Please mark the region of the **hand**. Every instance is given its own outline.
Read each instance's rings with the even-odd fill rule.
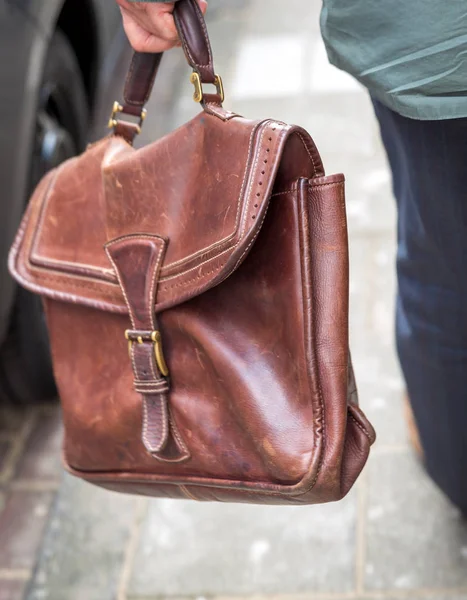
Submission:
[[[172,13],[174,8],[174,3],[164,3],[130,2],[126,0],[117,0],[122,14],[124,29],[132,46],[137,52],[156,53],[165,51],[180,44]],[[204,15],[207,8],[207,0],[197,0]]]

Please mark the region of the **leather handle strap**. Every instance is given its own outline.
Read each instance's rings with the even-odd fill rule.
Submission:
[[[208,34],[204,17],[200,8],[196,0],[181,0],[175,4],[174,13],[174,19],[187,61],[194,71],[198,73],[202,83],[215,84],[215,75],[211,45]]]
[[[175,4],[174,13],[174,19],[186,58],[191,67],[199,74],[202,83],[214,84],[216,79],[213,62],[212,51],[203,14],[202,13],[196,0],[180,0]],[[129,70],[124,89],[124,106],[121,112],[139,117],[150,96],[153,86],[162,58],[162,53],[155,54],[135,52]]]
[[[138,116],[149,99],[153,86],[163,55],[162,53],[153,54],[149,53],[134,52],[125,84],[123,97],[124,103],[123,112]]]

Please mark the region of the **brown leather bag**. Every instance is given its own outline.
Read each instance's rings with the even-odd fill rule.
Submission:
[[[65,426],[64,458],[73,474],[106,488],[145,495],[242,502],[306,504],[338,500],[348,492],[366,462],[375,433],[358,406],[348,346],[348,254],[343,175],[325,176],[318,150],[306,130],[269,119],[254,122],[222,109],[222,82],[215,73],[204,21],[195,0],[180,0],[175,9],[176,21],[203,111],[186,125],[139,151],[131,146],[141,124],[119,119],[117,112],[141,119],[161,55],[135,55],[126,85],[124,107],[116,106],[111,122],[115,132],[47,175],[35,191],[10,255],[10,271],[21,285],[43,296]],[[205,94],[203,84],[215,84],[217,93]]]

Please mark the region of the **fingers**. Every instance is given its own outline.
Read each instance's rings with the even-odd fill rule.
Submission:
[[[172,13],[174,7],[174,3],[163,3],[151,4],[140,2],[128,2],[128,0],[117,0],[122,14],[124,29],[131,44],[135,51],[153,53],[162,52],[180,44]],[[205,15],[207,8],[207,0],[197,0],[201,10]]]
[[[154,53],[163,52],[170,49],[176,45],[177,41],[176,33],[169,31],[151,27],[145,19],[137,19],[131,14],[121,7],[124,28],[127,36],[134,50],[139,52]]]

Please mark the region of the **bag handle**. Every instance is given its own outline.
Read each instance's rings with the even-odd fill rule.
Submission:
[[[215,73],[211,46],[204,17],[196,0],[179,0],[175,5],[173,14],[175,23],[187,61],[193,70],[190,79],[195,88],[194,100],[202,104],[204,109],[209,104],[221,106],[224,99],[224,91],[221,77]],[[123,136],[129,143],[133,143],[134,139],[140,132],[146,113],[144,107],[150,96],[163,54],[159,53],[155,54],[135,52],[133,56],[125,84],[124,91],[124,105],[115,101],[108,127],[113,128],[115,134]],[[139,122],[134,123],[117,119],[118,112],[139,118]],[[210,94],[204,93],[203,84],[212,84],[216,86],[216,93]]]

